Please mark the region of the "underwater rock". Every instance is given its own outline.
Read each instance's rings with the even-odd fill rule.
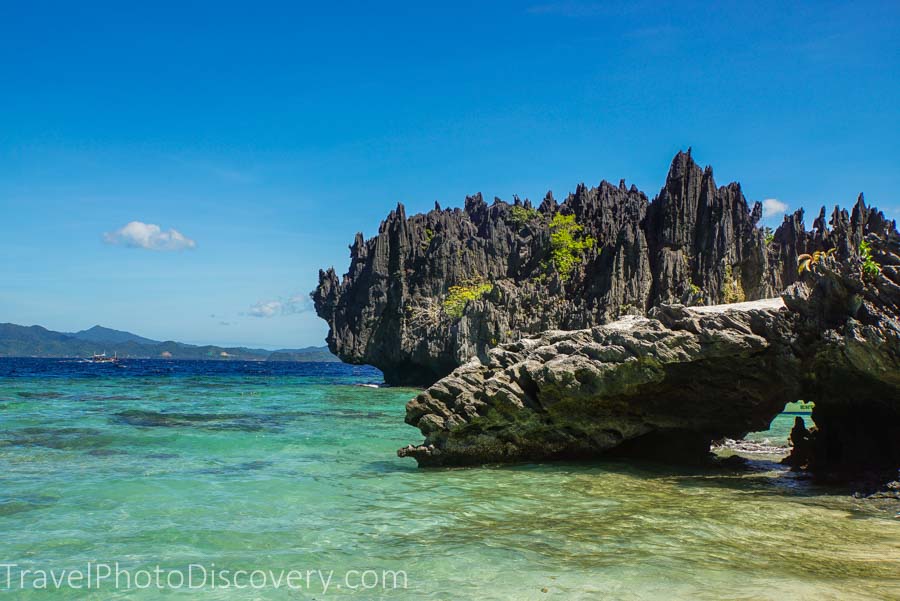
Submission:
[[[191,427],[212,430],[235,430],[252,432],[262,430],[264,426],[259,416],[252,414],[202,414],[167,412],[161,412],[146,410],[132,409],[115,413],[111,420],[114,423],[139,427],[153,427],[174,428]]]

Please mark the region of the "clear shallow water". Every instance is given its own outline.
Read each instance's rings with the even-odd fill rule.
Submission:
[[[415,390],[362,388],[352,384],[380,381],[377,371],[334,364],[132,362],[127,369],[43,360],[0,360],[0,561],[29,569],[81,569],[89,562],[115,562],[132,571],[157,566],[186,572],[189,563],[235,570],[335,570],[326,595],[318,581],[307,590],[202,588],[202,599],[623,599],[900,599],[900,524],[891,508],[810,486],[771,463],[759,462],[751,472],[675,469],[613,461],[587,465],[562,464],[424,471],[395,456],[396,448],[420,438],[417,431],[403,423],[404,404]],[[350,570],[404,570],[408,589],[337,590]],[[191,597],[188,589],[113,590],[111,585],[89,592],[90,599],[150,599]],[[87,592],[63,588],[50,591],[14,591],[14,598],[86,598]],[[794,419],[786,415],[757,440],[783,441]]]

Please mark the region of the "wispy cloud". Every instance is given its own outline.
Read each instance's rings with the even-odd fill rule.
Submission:
[[[160,251],[177,251],[196,248],[196,242],[174,229],[163,231],[159,225],[146,223],[138,221],[133,221],[112,232],[104,233],[104,239],[106,243],[114,245]]]
[[[250,308],[247,314],[254,317],[265,318],[302,313],[311,310],[312,303],[307,295],[298,294],[285,299],[279,299],[263,301],[259,301]]]
[[[788,205],[780,200],[772,198],[762,200],[763,210],[763,218],[766,219],[782,217],[788,209]]]

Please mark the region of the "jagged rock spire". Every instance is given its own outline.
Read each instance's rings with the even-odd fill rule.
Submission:
[[[383,221],[376,236],[366,241],[358,234],[351,247],[351,265],[341,282],[331,269],[320,276],[320,283],[313,295],[317,313],[330,324],[329,345],[344,361],[379,366],[389,383],[430,384],[460,364],[500,343],[550,329],[575,329],[603,323],[624,313],[640,313],[665,302],[711,303],[769,297],[797,280],[797,255],[836,246],[843,257],[853,253],[864,235],[896,231],[896,225],[859,198],[851,213],[836,211],[828,228],[823,208],[812,233],[804,230],[802,210],[786,217],[768,245],[758,225],[762,212],[759,202],[750,209],[738,183],[717,187],[711,168],[700,168],[689,149],[674,156],[664,185],[652,202],[634,186],[603,181],[596,188],[580,184],[561,204],[548,191],[535,214],[513,214],[513,207],[532,207],[515,196],[511,205],[499,200],[489,207],[480,193],[465,198],[463,210],[441,210],[437,203],[430,213],[407,216],[401,203]],[[582,253],[571,272],[563,278],[554,267],[548,223],[557,211],[573,217],[595,244]],[[491,284],[491,292],[465,306],[462,317],[449,317],[441,308],[450,286]]]

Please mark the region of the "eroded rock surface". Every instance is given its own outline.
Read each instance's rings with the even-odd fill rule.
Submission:
[[[346,362],[370,364],[382,369],[389,384],[429,385],[473,358],[485,359],[490,348],[550,329],[577,330],[607,323],[627,314],[643,315],[663,303],[708,304],[772,297],[797,280],[797,255],[836,246],[841,257],[851,254],[866,233],[883,234],[894,227],[878,210],[867,208],[861,197],[851,213],[836,209],[828,230],[823,209],[812,232],[804,229],[802,210],[786,218],[769,241],[758,223],[762,210],[759,203],[750,208],[737,183],[717,188],[711,169],[698,167],[689,151],[675,156],[664,187],[653,201],[635,187],[604,182],[594,189],[581,185],[560,204],[549,193],[537,209],[517,198],[510,204],[497,200],[489,206],[479,194],[466,199],[464,209],[440,209],[408,217],[402,205],[388,215],[376,236],[366,241],[359,233],[351,247],[350,270],[340,279],[334,269],[320,272],[319,285],[312,295],[317,313],[329,323],[328,348]],[[551,251],[550,224],[556,214],[570,215],[597,244],[583,253],[567,278],[547,266]],[[449,315],[443,305],[450,287],[475,281],[490,284],[490,292],[467,304],[460,315]]]
[[[791,348],[791,334],[779,314],[784,307],[779,298],[768,301],[706,308],[702,311],[681,306],[666,306],[652,310],[650,318],[628,317],[604,326],[572,332],[552,331],[489,350],[486,360],[475,359],[454,371],[408,404],[406,421],[426,434],[425,444],[400,449],[401,456],[415,457],[421,465],[462,465],[474,463],[593,457],[615,448],[640,454],[703,455],[714,438],[740,438],[750,431],[763,429],[783,407],[785,398],[795,398],[799,390],[795,374],[800,366]]]
[[[485,358],[473,359],[411,401],[407,407],[407,422],[419,428],[426,438],[424,444],[402,448],[398,454],[413,457],[422,465],[461,465],[490,462],[592,457],[611,451],[660,455],[666,458],[702,456],[713,439],[743,437],[747,432],[765,429],[786,402],[801,398],[815,402],[816,432],[802,433],[804,453],[793,460],[816,469],[895,468],[900,465],[900,238],[894,230],[883,237],[867,237],[881,272],[865,277],[862,258],[852,255],[845,259],[823,258],[779,299],[711,307],[662,306],[651,310],[648,317],[628,317],[609,324],[577,331],[549,331],[489,350]]]
[[[792,459],[795,465],[823,470],[894,469],[900,467],[900,236],[893,232],[883,238],[868,236],[873,258],[880,267],[881,273],[875,278],[863,278],[859,258],[819,266],[814,274],[788,288],[783,297],[794,319],[794,330],[798,338],[798,348],[803,357],[801,376],[803,399],[815,401],[812,417],[816,427]]]

